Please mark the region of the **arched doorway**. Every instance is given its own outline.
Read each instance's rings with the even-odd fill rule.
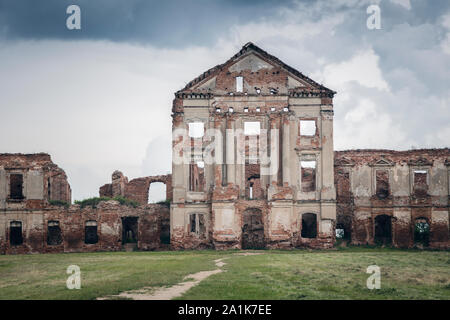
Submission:
[[[257,208],[248,208],[243,213],[242,236],[242,249],[261,249],[265,248],[264,233],[264,225],[262,217],[262,211]]]
[[[418,244],[424,246],[428,246],[429,244],[430,228],[430,226],[427,219],[422,217],[420,217],[415,220],[414,229],[414,240],[415,244]]]
[[[375,235],[374,240],[376,244],[381,245],[390,245],[392,242],[392,221],[391,216],[383,214],[381,215],[376,216],[375,221]]]

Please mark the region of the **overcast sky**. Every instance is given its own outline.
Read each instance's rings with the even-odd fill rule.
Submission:
[[[173,93],[205,70],[225,61],[250,41],[317,81],[338,92],[334,100],[334,144],[336,150],[355,148],[383,148],[396,149],[450,147],[450,0],[392,0],[370,1],[349,0],[327,1],[246,1],[182,0],[178,1],[108,0],[28,0],[0,0],[0,152],[49,152],[56,163],[67,172],[75,200],[98,195],[98,187],[110,181],[112,172],[117,168],[130,178],[169,173],[171,169],[171,110]],[[67,30],[66,25],[66,9],[72,3],[81,7],[81,30]],[[368,4],[379,4],[381,11],[381,30],[369,30],[366,25]],[[161,189],[155,188],[154,200],[161,196]]]

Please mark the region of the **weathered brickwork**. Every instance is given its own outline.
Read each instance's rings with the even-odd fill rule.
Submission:
[[[173,148],[172,174],[143,177],[130,180],[119,170],[112,174],[111,183],[101,186],[98,193],[103,197],[122,197],[138,202],[138,207],[121,205],[113,200],[100,202],[96,207],[71,205],[71,191],[65,172],[54,164],[48,154],[0,154],[0,253],[72,252],[173,249],[286,249],[300,247],[328,249],[335,246],[337,236],[354,245],[376,244],[406,248],[449,248],[450,149],[428,149],[404,151],[380,150],[333,151],[333,91],[317,83],[249,42],[228,61],[205,72],[177,92],[172,106]],[[149,188],[154,181],[166,184],[166,203],[148,204]]]
[[[99,190],[100,197],[112,197],[121,196],[136,201],[142,205],[147,204],[148,202],[149,189],[152,183],[159,182],[166,184],[166,199],[172,199],[171,174],[165,175],[143,177],[137,178],[130,181],[128,179],[121,171],[115,171],[112,175],[112,183],[103,185]]]
[[[172,112],[174,132],[197,126],[204,129],[205,134],[174,135],[173,156],[188,158],[183,162],[173,162],[172,174],[173,194],[171,206],[172,246],[185,249],[197,247],[199,242],[217,249],[236,248],[285,248],[300,247],[327,248],[333,246],[335,239],[334,230],[336,215],[336,200],[334,184],[332,123],[333,119],[333,91],[315,82],[249,42],[228,61],[205,72],[175,94]],[[190,185],[198,179],[190,168],[192,162],[201,163],[207,159],[203,151],[213,144],[215,163],[204,162],[204,189],[193,189]],[[190,218],[194,213],[206,218],[204,234],[191,227]],[[314,126],[312,132],[306,134],[301,126],[303,120]],[[217,134],[213,137],[206,133],[214,129]]]
[[[344,229],[344,237],[354,244],[382,244],[405,248],[428,246],[432,248],[450,248],[449,229],[449,176],[450,149],[423,149],[406,151],[378,150],[359,150],[335,151],[335,176],[337,195],[337,229]]]
[[[124,206],[115,201],[100,202],[97,208],[87,207],[81,209],[79,205],[73,205],[68,208],[52,206],[40,210],[22,211],[9,211],[2,215],[0,229],[1,241],[0,250],[2,254],[33,253],[78,252],[105,251],[118,251],[124,249],[127,244],[123,238],[123,230],[122,219],[126,217],[137,217],[138,228],[137,241],[129,244],[141,250],[154,250],[161,247],[160,240],[161,230],[164,226],[164,217],[170,215],[168,206],[154,204],[135,208]],[[9,221],[20,221],[22,225],[23,243],[18,245],[11,245]],[[57,222],[61,233],[61,243],[49,243],[49,225]],[[91,244],[86,244],[86,227],[90,224],[96,224],[98,241]]]
[[[170,213],[169,206],[164,204],[143,204],[135,208],[130,206],[121,205],[116,201],[100,202],[95,208],[90,206],[71,205],[71,191],[64,171],[55,165],[47,154],[0,154],[0,253],[5,254],[36,253],[68,252],[111,251],[126,249],[154,250],[165,246],[165,239],[170,237],[169,217]],[[121,176],[113,173],[113,182],[119,182],[108,187],[112,190],[126,189],[126,184],[120,182]],[[135,222],[136,230],[127,230],[128,224],[123,221],[129,217]],[[167,181],[167,176],[144,178],[148,183],[155,181]]]

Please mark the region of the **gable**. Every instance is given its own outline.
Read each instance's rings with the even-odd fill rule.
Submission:
[[[293,68],[285,64],[280,60],[251,43],[242,46],[242,49],[225,63],[216,66],[208,70],[187,84],[184,89],[180,90],[176,94],[206,93],[225,94],[234,92],[234,86],[235,76],[244,76],[244,86],[246,89],[243,93],[253,94],[258,87],[262,87],[261,94],[271,93],[275,88],[277,93],[282,94],[306,92],[306,93],[326,97],[332,97],[335,92],[317,83],[300,72]],[[248,81],[245,85],[246,77]]]

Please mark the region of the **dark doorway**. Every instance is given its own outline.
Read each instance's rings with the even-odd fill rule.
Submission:
[[[313,213],[304,213],[306,214],[302,214],[302,222],[301,237],[304,238],[316,238],[317,236],[317,215]]]
[[[168,223],[163,223],[165,222],[161,223],[160,240],[161,244],[165,244],[166,245],[170,244],[170,224]]]
[[[48,245],[58,245],[62,243],[62,233],[59,225],[59,221],[49,221],[48,223],[47,242]]]
[[[22,228],[22,222],[18,221],[13,221],[11,222],[10,223],[10,244],[13,245],[20,245],[23,243]]]
[[[262,211],[256,208],[252,208],[244,211],[243,216],[242,239],[242,249],[261,249],[265,248],[264,235],[264,226],[262,218]]]
[[[19,200],[24,198],[23,195],[23,175],[21,174],[11,174],[10,177],[10,198]]]
[[[387,245],[391,244],[392,240],[392,227],[391,216],[386,215],[382,214],[384,215],[378,215],[375,219],[375,243],[378,245]]]
[[[428,246],[429,244],[430,230],[430,226],[427,219],[425,218],[418,218],[415,220],[414,231],[414,242],[423,246]]]
[[[96,221],[87,221],[85,227],[85,243],[88,244],[95,244],[98,242],[97,223]]]
[[[137,243],[138,241],[138,218],[136,217],[123,217],[122,220],[122,244],[129,243]]]

